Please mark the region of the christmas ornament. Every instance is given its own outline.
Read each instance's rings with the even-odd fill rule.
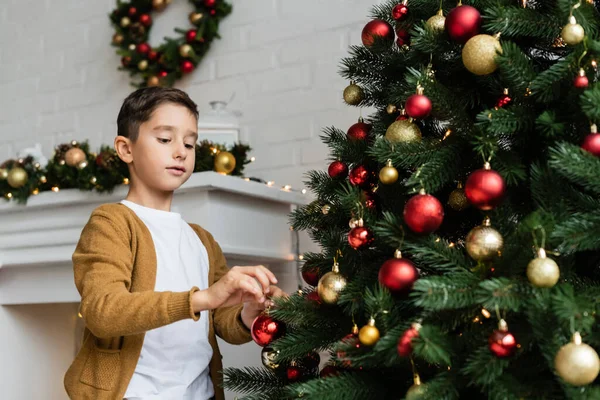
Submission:
[[[388,104],[386,108],[386,112],[389,114],[393,114],[397,111],[397,107],[393,104]]]
[[[147,30],[145,26],[143,26],[140,22],[136,22],[131,25],[129,29],[129,33],[131,38],[134,42],[140,42],[144,40],[146,33]]]
[[[3,181],[7,179],[8,177],[8,170],[5,168],[0,168],[0,181]]]
[[[538,251],[538,257],[529,262],[527,269],[527,277],[533,286],[541,288],[546,288],[553,287],[558,281],[560,277],[560,271],[558,266],[555,261],[547,257],[544,249],[540,248]]]
[[[426,387],[421,382],[419,375],[415,373],[414,378],[414,382],[412,386],[408,389],[405,396],[405,400],[423,400],[426,393]]]
[[[160,11],[164,10],[165,7],[166,9],[167,3],[164,1],[166,0],[152,0],[152,6],[156,11]]]
[[[384,262],[379,271],[378,276],[378,280],[380,284],[388,289],[392,294],[406,294],[411,290],[414,284],[419,277],[419,272],[412,262],[402,257],[401,252],[397,249],[393,258]]]
[[[497,110],[506,106],[513,102],[509,94],[508,88],[504,88],[503,94],[498,100],[495,106],[496,111]]]
[[[347,282],[344,276],[339,273],[339,265],[336,260],[333,266],[332,271],[327,273],[319,280],[317,290],[320,298],[324,303],[332,305],[337,303],[340,294],[346,286]]]
[[[572,342],[562,346],[556,355],[554,361],[554,366],[558,375],[566,382],[575,386],[581,386],[591,384],[596,378],[600,371],[600,360],[596,351],[590,346],[582,342],[581,336],[579,332],[575,332],[572,338]]]
[[[305,282],[309,285],[313,286],[317,286],[319,280],[318,269],[319,268],[306,268],[306,266],[305,266],[302,271],[302,276]]]
[[[397,346],[397,351],[399,356],[403,357],[407,357],[411,355],[413,350],[412,343],[413,338],[418,337],[421,326],[419,323],[413,323],[409,329],[407,329],[399,339]]]
[[[321,211],[324,215],[327,215],[329,212],[331,208],[331,206],[327,204],[326,204],[322,206]]]
[[[148,59],[152,61],[155,61],[158,57],[158,53],[156,51],[152,50],[151,49],[148,53]]]
[[[126,67],[131,63],[132,59],[130,56],[124,56],[121,58],[121,62],[124,67]]]
[[[460,43],[466,43],[469,39],[478,34],[481,26],[481,16],[478,10],[472,6],[462,5],[459,1],[459,6],[450,11],[445,20],[445,29],[451,39]]]
[[[292,361],[292,363],[287,369],[287,377],[290,382],[295,382],[299,380],[303,377],[303,370]]]
[[[137,9],[134,7],[130,7],[128,11],[128,15],[131,17],[134,17],[137,13]]]
[[[376,328],[375,323],[375,318],[370,318],[367,325],[363,326],[360,330],[358,335],[360,343],[366,346],[372,346],[376,344],[380,337],[380,331]]]
[[[500,174],[493,170],[488,162],[485,162],[483,169],[475,170],[468,178],[465,185],[465,194],[470,203],[477,208],[485,211],[490,210],[497,206],[501,201],[505,193],[506,184],[504,180]]]
[[[194,42],[197,36],[197,31],[194,29],[190,29],[186,32],[185,39],[188,43],[190,43]]]
[[[406,111],[403,107],[403,109],[401,109],[399,114],[397,118],[396,117],[396,121],[401,121],[410,119],[409,118],[407,114],[406,115]]]
[[[115,33],[113,36],[112,40],[113,44],[119,45],[123,42],[124,38],[124,36],[118,33]]]
[[[156,76],[152,76],[147,79],[147,86],[151,86],[149,87],[155,86],[159,86],[160,84],[160,79]]]
[[[349,227],[352,229],[358,226],[359,226],[359,220],[354,218],[352,218],[349,222]],[[361,224],[364,222],[360,222]]]
[[[600,135],[597,131],[597,125],[594,123],[591,127],[591,133],[586,136],[581,147],[582,149],[587,151],[597,157],[600,157]]]
[[[570,15],[568,24],[564,26],[561,32],[561,36],[565,43],[569,45],[574,46],[582,42],[585,36],[585,32],[583,27],[578,23],[573,15]]]
[[[426,234],[431,233],[438,229],[443,222],[444,212],[443,207],[439,200],[433,196],[428,194],[427,195],[423,189],[416,195],[409,199],[404,208],[403,217],[404,215],[404,221],[413,232],[421,234]]]
[[[181,64],[181,69],[183,73],[190,73],[194,70],[194,66],[192,62],[188,60],[184,60]]]
[[[363,117],[360,117],[357,123],[354,124],[348,129],[347,134],[348,139],[356,141],[361,141],[367,139],[372,126],[370,124],[364,123]]]
[[[429,18],[426,22],[426,26],[431,30],[436,33],[440,33],[444,31],[445,28],[446,18],[443,14],[443,10],[441,9],[439,10],[438,10],[437,14]]]
[[[275,361],[279,351],[276,351],[272,348],[267,346],[262,349],[261,354],[261,360],[263,365],[267,368],[274,371],[278,369],[280,365]]]
[[[336,376],[340,373],[338,369],[338,368],[333,365],[326,365],[320,372],[319,376],[321,377],[319,378],[324,378],[332,376]]]
[[[136,46],[136,48],[137,52],[141,54],[147,54],[150,50],[151,49],[149,45],[146,43],[141,43]]]
[[[148,27],[152,24],[152,20],[150,15],[146,14],[142,14],[139,19],[139,22],[146,27]]]
[[[587,88],[589,85],[589,81],[583,68],[580,68],[578,76],[574,79],[574,87],[579,88]]]
[[[120,23],[121,27],[125,28],[129,26],[131,23],[131,19],[125,16],[120,21]]]
[[[493,331],[488,340],[489,349],[496,357],[503,358],[509,357],[513,355],[517,348],[517,342],[513,334],[508,331],[508,326],[505,320],[501,319],[498,325],[498,329]]]
[[[401,3],[400,3],[393,7],[392,12],[392,18],[397,21],[405,19],[408,14],[409,10],[407,4],[408,0],[405,0]]]
[[[396,31],[397,40],[396,38],[396,43],[399,47],[408,46],[410,42],[410,34],[408,30],[401,28]]]
[[[462,61],[467,70],[476,75],[487,75],[493,73],[497,68],[497,64],[495,60],[497,55],[502,53],[502,48],[498,39],[498,36],[493,36],[482,34],[470,38],[462,49]]]
[[[456,211],[462,211],[469,207],[469,203],[464,190],[462,183],[459,182],[457,188],[452,191],[449,196],[448,203],[449,206]]]
[[[259,346],[264,347],[280,337],[285,333],[285,325],[281,322],[275,320],[266,314],[260,314],[253,322],[251,328],[251,335],[253,339]]]
[[[201,13],[193,12],[189,14],[189,21],[194,25],[198,24],[199,21],[203,18],[203,14]]]
[[[146,60],[141,60],[138,64],[138,69],[141,71],[146,70],[148,66],[148,61]]]
[[[232,172],[235,168],[236,164],[236,160],[233,154],[229,152],[225,151],[221,151],[214,157],[214,167],[216,172],[223,174],[228,174]]]
[[[204,0],[204,4],[207,8],[211,8],[215,7],[216,3],[216,0]]]
[[[300,360],[299,365],[304,367],[310,371],[311,370],[317,370],[320,363],[320,357],[318,353],[316,352],[310,352],[309,354],[304,357]]]
[[[405,106],[406,114],[411,117],[417,119],[421,119],[426,118],[430,114],[432,109],[432,105],[431,101],[428,97],[423,94],[424,90],[419,84],[417,89],[417,93],[407,98]]]
[[[313,291],[313,292],[308,293],[307,298],[309,300],[320,304],[321,302],[321,300],[319,296],[317,291]]]
[[[350,85],[345,88],[343,93],[343,97],[345,102],[350,105],[358,105],[364,98],[364,92],[362,88],[351,81]]]
[[[193,54],[193,50],[191,46],[188,44],[184,44],[179,47],[179,54],[183,57],[189,57]]]
[[[82,161],[86,160],[86,156],[85,152],[81,149],[77,147],[73,147],[66,152],[65,157],[66,164],[72,167],[79,165]]]
[[[374,240],[372,232],[367,228],[363,226],[358,226],[350,230],[348,237],[348,241],[353,249],[358,250],[369,246]]]
[[[482,225],[474,228],[467,234],[466,241],[466,249],[470,257],[477,261],[484,261],[489,260],[498,255],[503,246],[503,239],[500,233],[491,227],[491,222],[489,218],[486,218]]]
[[[28,175],[25,169],[18,167],[14,167],[8,172],[6,180],[10,187],[17,189],[24,186],[28,180]]]
[[[362,187],[369,184],[369,179],[372,173],[363,165],[358,165],[351,170],[349,176],[350,183],[354,185]]]
[[[158,74],[159,77],[162,78],[166,78],[168,74],[168,72],[163,70],[164,71],[160,71]]]
[[[377,205],[376,201],[376,197],[374,193],[365,191],[362,191],[361,196],[361,201],[363,201],[366,208],[371,209],[375,209]]]
[[[397,120],[388,127],[386,131],[385,138],[392,143],[402,143],[421,142],[421,132],[418,126],[409,120]]]
[[[394,32],[392,26],[387,22],[383,20],[375,19],[366,24],[362,31],[361,37],[363,45],[367,47],[372,46],[376,40],[383,40],[388,41],[391,43],[394,39]]]
[[[381,183],[388,185],[395,183],[398,179],[398,172],[396,168],[394,168],[391,160],[388,160],[385,167],[382,168],[379,173],[379,179]]]

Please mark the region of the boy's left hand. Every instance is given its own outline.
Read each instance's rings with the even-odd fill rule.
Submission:
[[[277,286],[271,285],[265,301],[261,303],[257,302],[245,302],[242,309],[241,316],[242,320],[248,329],[250,329],[253,322],[256,317],[261,314],[266,307],[274,304],[270,298],[279,297],[288,297],[288,294],[286,293]]]

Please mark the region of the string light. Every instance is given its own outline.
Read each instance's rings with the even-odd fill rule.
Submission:
[[[487,310],[488,309],[482,308],[481,312],[484,317],[486,318],[490,318],[491,316],[490,312]]]
[[[54,186],[50,189],[54,192],[59,192],[59,190],[60,190],[58,186]]]
[[[6,196],[9,200],[10,199],[13,197],[12,192],[11,194],[10,192],[6,194]]]
[[[129,180],[126,176],[123,180],[123,184],[128,185],[130,181]]]
[[[35,188],[32,192],[33,195],[38,195],[39,193],[39,189],[37,188]]]
[[[267,186],[271,187],[272,186],[273,186],[275,182],[273,181],[268,181],[267,184]]]
[[[256,160],[256,156],[255,158],[254,156],[250,158],[250,162],[255,162]]]
[[[449,137],[452,133],[452,131],[453,130],[449,129],[445,132],[445,134],[442,140],[444,140]]]
[[[284,191],[290,191],[292,187],[290,186],[292,185],[285,185],[283,188]]]

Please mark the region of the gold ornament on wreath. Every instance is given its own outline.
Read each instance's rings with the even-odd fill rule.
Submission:
[[[234,156],[230,152],[224,151],[220,151],[215,157],[214,163],[215,171],[222,174],[229,174],[233,172],[236,166],[236,160]]]

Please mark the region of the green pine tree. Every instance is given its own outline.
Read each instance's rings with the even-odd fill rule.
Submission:
[[[381,36],[364,46],[352,46],[340,73],[363,90],[358,107],[370,106],[377,110],[364,121],[371,125],[347,134],[345,128],[327,127],[321,137],[331,150],[331,159],[349,166],[351,179],[331,176],[325,171],[311,171],[307,181],[317,200],[293,213],[292,227],[309,232],[323,252],[304,254],[303,273],[327,274],[336,260],[347,283],[335,304],[327,304],[324,289],[319,300],[310,286],[277,304],[269,316],[286,324],[288,333],[271,344],[279,368],[226,369],[225,387],[248,394],[248,399],[552,399],[600,399],[593,347],[600,350],[600,323],[597,317],[600,300],[600,165],[597,136],[590,136],[595,123],[600,123],[600,82],[595,59],[600,56],[600,1],[557,0],[463,0],[462,5],[475,7],[483,17],[479,33],[487,35],[462,44],[454,21],[446,20],[446,31],[430,19],[442,7],[445,17],[458,5],[454,0],[407,0],[408,14],[395,21],[392,14],[399,1],[389,1],[374,7],[370,17],[387,22],[400,39]],[[394,258],[396,249],[402,250],[404,273],[411,273],[409,261],[415,264],[420,274],[413,286],[405,275],[408,293],[390,292],[390,282],[379,283],[381,265]],[[555,359],[561,348],[571,342],[574,332],[579,332],[593,363],[588,369],[557,360],[568,371],[556,370]],[[433,106],[429,115],[407,120],[400,111],[419,86]],[[356,250],[349,242],[349,221],[356,225],[360,217],[374,241]],[[372,317],[380,337],[373,346],[350,335],[353,325],[366,326]],[[321,378],[306,357],[315,351],[328,355],[331,375]],[[487,162],[503,179],[506,189],[502,191],[495,172],[476,172],[488,180],[479,184],[467,179]],[[531,264],[542,248],[548,257],[539,261],[550,274],[543,276]],[[302,378],[292,382],[285,373],[300,368]],[[437,228],[436,205],[444,207],[443,223]],[[488,338],[506,337],[493,351]],[[428,109],[408,104],[409,116]],[[405,204],[423,189],[436,199],[419,197]],[[487,216],[491,222],[492,233],[480,227]],[[556,283],[551,260],[559,266],[560,278]],[[357,186],[361,165],[367,182]],[[572,14],[579,26],[571,25],[563,32]],[[383,167],[386,180],[388,184],[377,181]],[[476,242],[483,234],[489,249]],[[501,330],[501,321],[508,323],[508,333]],[[576,37],[581,26],[586,37]],[[425,199],[425,208],[413,203]],[[379,22],[382,33],[388,26]]]

